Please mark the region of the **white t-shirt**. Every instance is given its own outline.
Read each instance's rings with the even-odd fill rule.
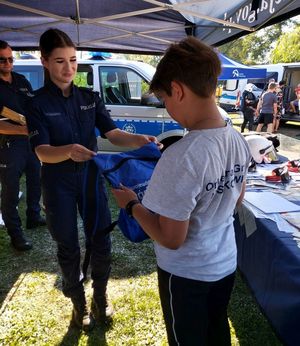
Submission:
[[[173,250],[166,248],[155,242],[155,249],[158,266],[164,270],[180,277],[204,281],[216,281],[232,273],[236,268],[236,248],[233,224],[233,212],[242,189],[242,184],[246,177],[247,170],[251,156],[247,144],[242,135],[230,126],[222,128],[190,131],[186,136],[171,146],[164,152],[155,169],[142,202],[145,207],[163,216],[176,220],[182,221],[190,219],[187,237],[179,249]]]

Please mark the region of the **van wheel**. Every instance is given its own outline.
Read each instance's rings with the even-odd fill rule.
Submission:
[[[161,149],[161,153],[162,152],[171,145],[176,142],[183,137],[181,136],[172,136],[174,137],[170,137],[166,138],[160,142],[163,144],[163,148]]]

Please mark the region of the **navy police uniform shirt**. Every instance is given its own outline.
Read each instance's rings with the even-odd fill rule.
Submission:
[[[12,84],[0,78],[0,107],[5,106],[21,114],[25,114],[26,110],[26,103],[28,100],[28,98],[33,96],[33,91],[31,85],[27,79],[23,75],[13,72],[12,73]],[[9,138],[25,137],[22,135],[9,135]]]
[[[98,93],[86,88],[83,88],[72,85],[71,95],[67,97],[63,96],[62,91],[53,83],[49,81],[46,86],[38,90],[32,99],[28,108],[27,117],[27,123],[29,130],[30,140],[34,148],[41,145],[59,146],[78,143],[91,150],[95,150],[96,146],[95,127],[99,129],[101,136],[105,138],[105,133],[116,128]]]

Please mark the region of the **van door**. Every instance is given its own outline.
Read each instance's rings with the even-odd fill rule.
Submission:
[[[286,87],[284,88],[283,97],[283,106],[285,110],[284,114],[282,115],[281,122],[292,121],[296,122],[300,122],[300,118],[299,114],[297,114],[293,113],[290,107],[290,102],[296,99],[295,89],[298,85],[300,82],[300,66],[285,66],[284,72],[283,74],[283,78],[286,82]]]
[[[300,82],[300,66],[296,67],[285,67],[283,78],[286,82],[287,87],[285,88],[284,101],[287,103],[295,99],[296,97],[295,93],[295,89]]]
[[[102,97],[106,106],[117,126],[121,129],[131,133],[150,134],[148,135],[159,136],[164,130],[164,121],[166,116],[168,117],[166,110],[162,107],[147,105],[143,105],[142,96],[149,90],[149,83],[139,74],[135,71],[127,67],[107,66],[98,66],[98,74]],[[106,146],[111,145],[102,141],[102,150],[106,150]]]
[[[239,107],[240,99],[243,88],[246,84],[246,80],[224,80],[223,83],[222,93],[219,102],[220,107],[222,107],[225,111],[229,112],[236,111]]]

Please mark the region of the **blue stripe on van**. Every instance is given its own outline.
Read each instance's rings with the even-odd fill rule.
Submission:
[[[221,98],[233,100],[236,100],[237,96],[238,95],[233,95],[223,94],[222,93]]]
[[[173,121],[166,121],[158,120],[154,121],[148,120],[132,120],[116,119],[114,121],[117,127],[127,132],[132,133],[136,133],[157,136],[164,132],[177,129],[182,129],[178,123]]]

